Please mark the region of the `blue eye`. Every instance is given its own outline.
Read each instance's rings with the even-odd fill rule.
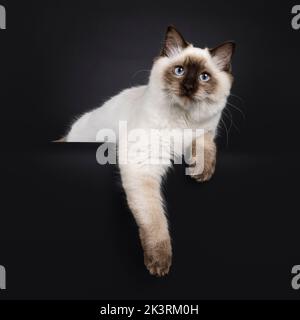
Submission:
[[[206,82],[210,80],[210,78],[209,74],[205,73],[200,74],[200,77],[199,77],[201,81],[202,81]]]
[[[183,76],[184,74],[184,68],[182,66],[179,66],[175,67],[174,71],[177,76]]]

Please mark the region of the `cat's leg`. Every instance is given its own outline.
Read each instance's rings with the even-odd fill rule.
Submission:
[[[168,228],[168,224],[164,207],[161,189],[162,178],[168,167],[160,165],[146,166],[141,166],[130,164],[125,165],[120,165],[120,169],[123,187],[126,193],[127,201],[137,223],[139,229],[139,233],[144,252],[144,262],[150,273],[157,276],[162,276],[167,274],[171,265],[172,254],[171,241]]]
[[[189,170],[191,177],[200,182],[208,181],[214,173],[216,164],[216,151],[217,153],[216,145],[214,139],[214,134],[210,132],[206,132],[203,139],[203,137],[194,139],[192,145],[192,161]],[[201,152],[205,152],[202,155]]]

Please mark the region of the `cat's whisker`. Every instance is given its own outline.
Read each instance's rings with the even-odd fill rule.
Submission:
[[[246,118],[245,113],[239,108],[231,103],[227,101],[227,105],[230,106],[236,110],[240,112],[244,120]]]
[[[223,111],[224,116],[228,119],[230,120],[230,125],[228,131],[229,134],[231,129],[232,128],[233,122],[232,116],[231,113],[228,117],[228,115],[225,111],[225,108]]]
[[[229,135],[228,130],[226,124],[223,120],[224,119],[220,118],[221,123],[223,124],[226,132],[226,146],[228,146],[229,142]]]
[[[152,70],[142,69],[137,71],[132,75],[131,79],[132,78],[133,79],[140,73],[145,72],[150,73],[151,71]]]
[[[240,133],[240,131],[238,127],[236,125],[233,120],[233,117],[231,111],[228,109],[223,109],[224,115],[228,117],[227,113],[226,113],[228,110],[228,114],[229,113],[232,126]]]
[[[230,96],[234,97],[240,101],[244,104],[244,100],[240,97],[239,96],[232,93],[230,93]]]

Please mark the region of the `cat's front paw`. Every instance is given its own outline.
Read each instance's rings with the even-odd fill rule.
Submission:
[[[160,277],[168,274],[171,265],[172,259],[172,250],[170,240],[168,240],[170,239],[159,242],[153,246],[148,246],[148,247],[144,249],[144,261],[146,266],[150,273],[151,274]]]
[[[214,160],[205,162],[203,170],[199,169],[199,167],[197,167],[197,164],[192,165],[189,169],[189,173],[192,178],[199,182],[204,182],[210,180],[213,175],[215,171],[216,162],[217,161]]]

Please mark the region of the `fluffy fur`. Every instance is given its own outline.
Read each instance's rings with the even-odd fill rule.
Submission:
[[[214,171],[216,156],[216,147],[214,141],[218,124],[232,86],[231,59],[234,49],[234,44],[230,42],[225,43],[213,49],[200,49],[186,42],[180,33],[173,27],[168,27],[163,47],[159,56],[155,59],[148,84],[144,86],[134,87],[123,91],[109,100],[101,107],[85,114],[75,122],[66,137],[66,142],[91,142],[96,141],[97,131],[102,128],[111,128],[117,133],[120,120],[128,121],[128,130],[138,128],[149,129],[204,129],[204,163],[199,164],[194,153],[194,162],[191,166],[191,174],[197,181],[204,181],[209,179]],[[171,265],[172,253],[171,242],[161,189],[161,183],[164,175],[171,164],[152,165],[140,160],[138,163],[120,164],[120,169],[123,187],[126,193],[128,204],[137,222],[142,245],[144,250],[145,263],[151,274],[159,276],[167,274]],[[184,74],[178,76],[174,70],[179,66],[184,69]],[[203,81],[199,78],[202,73],[209,76],[209,81]],[[204,169],[201,174],[197,174],[197,168],[200,164]],[[198,143],[196,138],[193,145]],[[148,145],[142,146],[147,149]]]

